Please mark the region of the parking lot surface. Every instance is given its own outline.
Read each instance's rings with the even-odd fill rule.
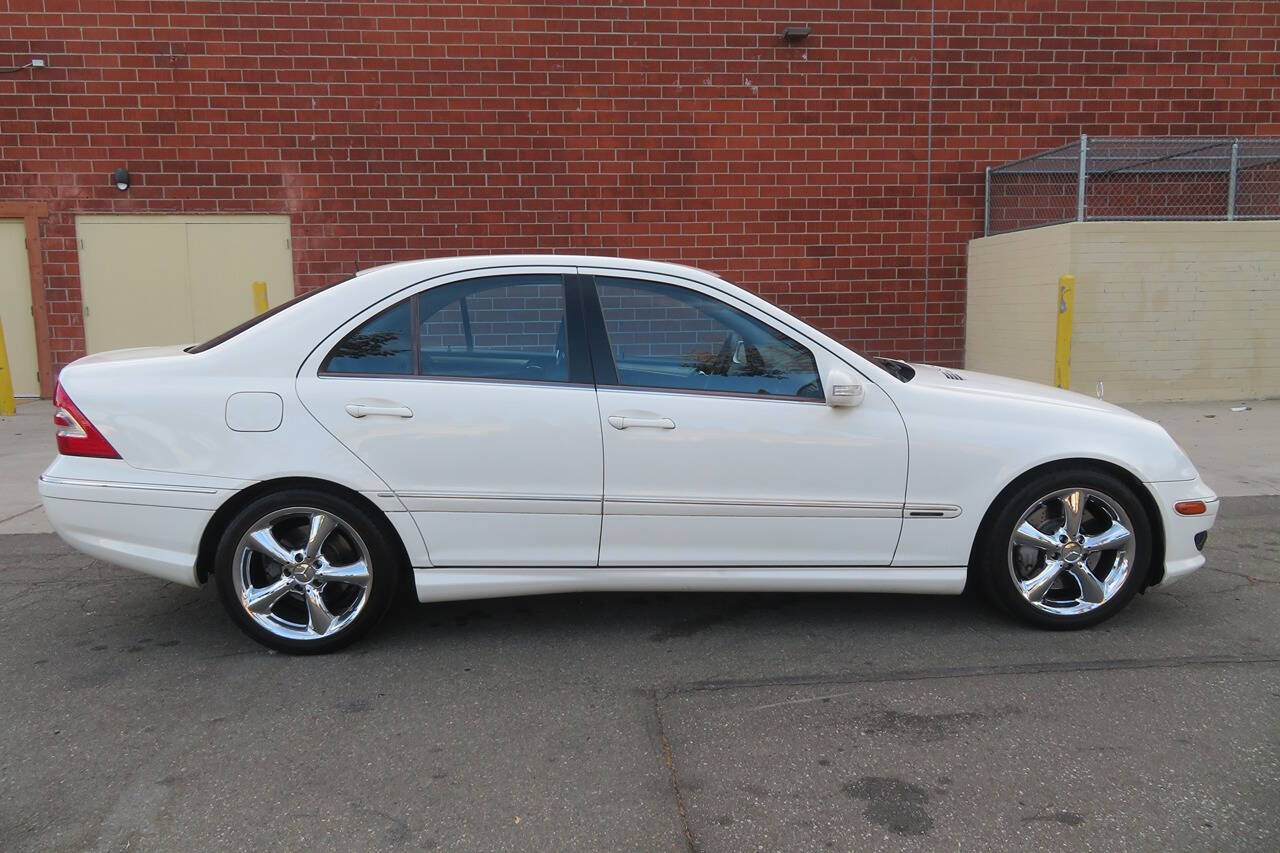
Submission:
[[[1153,849],[1280,850],[1280,497],[1228,497],[1208,547],[1209,569],[1138,599],[1116,619],[1088,632],[1061,634],[1024,629],[972,598],[849,595],[697,594],[572,595],[398,607],[373,635],[343,654],[295,659],[266,652],[231,627],[211,592],[168,584],[98,563],[40,532],[0,536],[0,576],[8,593],[0,604],[0,849],[397,848],[491,850]]]

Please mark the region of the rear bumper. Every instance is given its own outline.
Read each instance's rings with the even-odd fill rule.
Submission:
[[[1197,536],[1210,530],[1215,522],[1220,504],[1218,496],[1198,477],[1197,480],[1147,483],[1160,511],[1165,535],[1165,558],[1162,585],[1166,585],[1189,574],[1204,565],[1205,559],[1196,543]],[[1202,515],[1184,516],[1175,512],[1173,507],[1176,502],[1196,499],[1205,501],[1207,511]]]
[[[234,490],[190,482],[182,483],[154,482],[155,472],[141,472],[115,460],[87,460],[59,456],[40,478],[38,488],[47,516],[58,535],[71,546],[98,559],[176,583],[191,586],[199,586],[195,568],[200,539],[215,509]],[[176,474],[171,478],[189,480]]]

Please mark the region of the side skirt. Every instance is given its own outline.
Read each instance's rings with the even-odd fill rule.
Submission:
[[[854,592],[956,594],[963,592],[968,568],[962,567],[914,567],[908,568],[862,567],[845,568],[813,567],[622,568],[615,567],[523,568],[416,568],[413,573],[418,600],[426,602],[588,591],[727,591]]]

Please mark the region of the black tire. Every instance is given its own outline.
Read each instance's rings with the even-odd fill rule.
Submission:
[[[318,489],[296,488],[269,494],[252,501],[233,517],[218,540],[213,573],[221,601],[232,620],[249,636],[266,647],[291,654],[323,654],[343,648],[367,633],[384,615],[407,574],[399,548],[394,548],[387,525],[348,499]],[[306,528],[299,525],[305,514],[333,516],[337,522],[319,552],[319,561],[286,565],[254,551],[250,554],[244,550],[249,533],[265,519],[282,514],[271,530],[275,542],[292,550],[305,548]],[[335,562],[367,566],[366,585],[335,581],[323,584],[316,575],[313,585],[301,581],[305,569],[315,574],[318,562],[336,560],[328,569],[346,569]],[[305,619],[304,631],[313,632],[310,585],[320,597],[320,614],[336,600],[335,611],[349,599],[346,612],[329,623],[332,633],[307,637],[284,635],[299,632],[288,627]],[[248,592],[258,592],[257,583],[290,587],[275,597],[269,613],[258,616],[272,624],[269,629],[251,614],[242,596],[247,577],[255,584]]]
[[[1053,630],[1071,630],[1091,627],[1115,615],[1146,585],[1152,562],[1154,535],[1150,519],[1143,503],[1128,484],[1114,475],[1101,471],[1088,469],[1074,470],[1063,469],[1044,473],[1031,479],[1000,499],[982,530],[970,569],[971,576],[979,580],[987,597],[998,606],[1022,620],[1038,627]],[[1067,603],[1056,604],[1047,594],[1040,607],[1024,596],[1013,574],[1023,568],[1014,564],[1026,557],[1013,557],[1013,539],[1015,528],[1026,514],[1049,496],[1068,490],[1085,490],[1109,501],[1126,515],[1134,549],[1128,559],[1128,574],[1103,602],[1081,613],[1047,612],[1044,607],[1071,608]],[[1106,505],[1090,498],[1083,502],[1094,509],[1093,515],[1086,514],[1086,525],[1106,523]],[[1058,583],[1067,591],[1058,593],[1065,599],[1070,597],[1071,583],[1080,598],[1084,597],[1084,584],[1072,573]],[[1028,583],[1034,569],[1028,568],[1023,580]],[[1099,563],[1098,571],[1106,572],[1111,565]],[[1104,554],[1097,559],[1119,560],[1119,556],[1108,557]],[[1067,558],[1065,545],[1060,557]],[[1019,553],[1035,553],[1033,548]]]

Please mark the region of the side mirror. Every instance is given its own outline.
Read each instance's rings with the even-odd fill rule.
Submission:
[[[857,407],[865,400],[865,391],[861,378],[855,379],[846,372],[839,369],[833,369],[828,372],[827,379],[827,404],[832,407]]]

